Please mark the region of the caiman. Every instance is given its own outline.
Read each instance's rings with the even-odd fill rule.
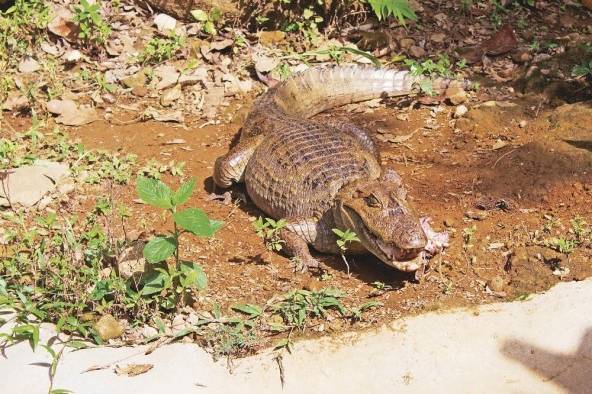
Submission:
[[[436,233],[429,227],[429,219],[418,217],[406,202],[406,192],[400,176],[393,170],[382,168],[377,146],[367,131],[344,120],[315,120],[310,117],[330,108],[381,97],[404,95],[419,91],[419,84],[429,82],[435,91],[441,91],[452,84],[464,83],[441,78],[429,79],[402,71],[361,67],[311,68],[310,69],[274,86],[257,99],[242,128],[239,141],[227,154],[216,160],[213,178],[217,186],[228,189],[233,183],[244,182],[249,196],[256,206],[271,218],[287,220],[288,224],[281,232],[285,254],[296,258],[303,268],[319,267],[319,263],[310,253],[308,245],[312,245],[318,252],[340,254],[333,229],[349,230],[356,233],[361,242],[348,245],[348,252],[353,254],[372,253],[385,263],[402,271],[413,272],[424,266],[428,257],[440,251],[447,245],[448,237],[446,233]]]

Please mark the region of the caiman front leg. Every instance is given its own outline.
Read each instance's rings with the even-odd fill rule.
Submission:
[[[253,137],[245,139],[241,139],[238,144],[234,147],[225,155],[217,159],[214,166],[214,170],[213,179],[216,185],[222,188],[228,188],[234,183],[238,183],[243,181],[246,167],[249,160],[260,143],[263,139],[264,135],[258,135]]]
[[[289,257],[295,257],[297,260],[297,264],[296,269],[304,272],[310,269],[320,269],[320,262],[310,255],[309,247],[306,241],[297,234],[287,229],[282,229],[280,232],[280,238],[284,241],[283,250]]]

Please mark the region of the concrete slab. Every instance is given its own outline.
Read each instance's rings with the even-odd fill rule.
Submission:
[[[560,284],[546,293],[534,296],[528,301],[488,305],[472,309],[427,314],[399,320],[372,332],[356,333],[296,343],[292,354],[283,353],[284,386],[280,380],[279,367],[272,351],[235,361],[232,373],[228,370],[225,360],[215,363],[204,350],[195,345],[178,343],[160,348],[148,355],[143,354],[143,348],[99,348],[65,353],[55,376],[53,388],[68,389],[76,393],[202,393],[309,393],[328,392],[351,393],[431,393],[438,392],[471,393],[586,393],[592,392],[592,279],[583,282]],[[3,378],[2,391],[13,393],[47,393],[48,382],[47,365],[39,364],[50,361],[42,349],[33,354],[26,343],[8,348],[0,359],[0,374]],[[117,376],[112,368],[82,373],[90,366],[103,364],[154,364],[154,369],[135,377]]]

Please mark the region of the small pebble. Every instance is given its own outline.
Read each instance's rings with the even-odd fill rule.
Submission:
[[[454,114],[454,118],[460,118],[464,116],[468,111],[467,107],[464,105],[460,105],[456,107]]]
[[[487,285],[492,291],[497,292],[502,292],[505,286],[505,282],[500,276],[496,276],[487,282]]]
[[[527,123],[527,121],[525,120],[521,120],[519,123],[519,127],[522,128],[526,127]]]

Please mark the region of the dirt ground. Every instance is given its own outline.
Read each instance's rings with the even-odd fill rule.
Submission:
[[[417,282],[412,275],[398,272],[371,256],[348,258],[352,268],[349,278],[339,256],[317,255],[325,265],[326,274],[294,273],[288,259],[268,251],[250,224],[261,212],[244,197],[245,189],[239,186],[232,189],[233,204],[207,199],[213,191],[211,176],[214,160],[226,152],[249,107],[248,103],[229,109],[237,113],[231,125],[179,127],[153,122],[119,126],[101,122],[71,130],[72,136],[78,138],[89,148],[97,148],[137,154],[140,159],[173,157],[186,162],[185,175],[197,177],[199,187],[187,206],[202,207],[211,217],[226,221],[224,226],[211,241],[186,241],[185,255],[203,265],[210,281],[206,293],[193,307],[208,310],[217,301],[225,308],[240,301],[262,305],[274,295],[296,288],[315,289],[334,286],[347,292],[345,304],[358,305],[372,299],[384,303],[384,307],[369,311],[356,327],[367,327],[399,317],[424,311],[516,299],[548,288],[559,281],[581,280],[592,275],[592,249],[579,247],[571,254],[562,254],[539,244],[545,238],[569,233],[570,221],[579,216],[592,223],[589,204],[592,199],[592,157],[590,147],[592,105],[588,103],[566,104],[556,108],[544,108],[527,97],[491,106],[483,103],[470,110],[466,119],[452,120],[453,107],[424,107],[408,110],[395,103],[368,113],[348,114],[343,108],[320,116],[349,116],[379,137],[390,134],[397,136],[413,135],[403,143],[380,142],[384,166],[399,171],[408,187],[410,200],[419,213],[432,218],[434,226],[451,234],[451,244],[444,254],[435,257],[423,279]],[[168,225],[152,208],[136,203],[131,207],[133,215],[129,228],[145,228],[146,236],[166,229]],[[136,198],[134,187],[113,185],[111,192],[115,201],[128,203]],[[339,331],[351,329],[345,320],[335,319],[327,325],[316,326],[318,331]],[[544,235],[543,229],[553,218],[559,223]],[[184,145],[163,145],[174,138],[185,139]],[[73,211],[84,211],[86,204],[82,202]],[[473,225],[475,230],[469,241],[466,234]]]

